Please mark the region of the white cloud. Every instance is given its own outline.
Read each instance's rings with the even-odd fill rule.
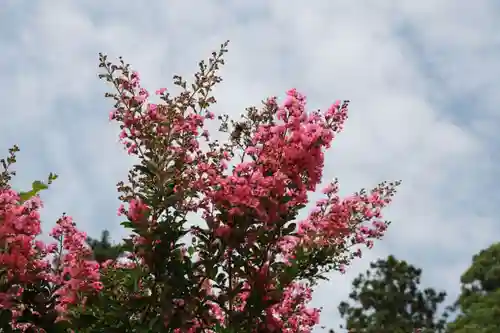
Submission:
[[[191,75],[197,68],[197,63],[226,39],[232,39],[223,72],[224,83],[217,89],[218,111],[236,115],[270,95],[280,95],[289,88],[296,87],[308,95],[311,108],[325,108],[335,99],[352,99],[350,118],[327,158],[326,178],[339,177],[343,192],[351,192],[386,179],[403,179],[403,185],[387,215],[394,221],[387,236],[344,276],[336,276],[332,282],[319,288],[313,302],[325,308],[322,324],[332,327],[339,323],[336,306],[348,294],[350,279],[373,259],[391,253],[424,268],[425,282],[457,293],[459,272],[469,264],[471,255],[498,237],[492,182],[497,174],[495,129],[500,123],[498,108],[499,73],[499,8],[494,1],[411,1],[359,2],[319,1],[307,4],[299,1],[259,1],[237,3],[181,1],[138,3],[88,1],[74,2],[48,0],[25,6],[11,3],[1,11],[0,104],[0,148],[4,151],[12,142],[21,144],[18,185],[44,177],[51,170],[62,176],[46,195],[45,221],[53,221],[64,210],[95,237],[104,226],[119,235],[114,184],[124,176],[130,161],[116,143],[116,128],[106,123],[111,102],[103,99],[104,83],[97,80],[97,52],[104,52],[113,57],[121,55],[141,72],[147,88],[170,87],[171,74]]]

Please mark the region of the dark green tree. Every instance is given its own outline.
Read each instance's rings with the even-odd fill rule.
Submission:
[[[426,332],[433,333],[444,332],[447,313],[439,317],[438,308],[447,295],[444,291],[438,292],[431,288],[421,289],[420,284],[422,270],[415,267],[404,261],[397,260],[394,256],[390,256],[386,259],[381,259],[370,264],[370,269],[364,274],[360,274],[352,283],[353,290],[349,296],[351,302],[340,302],[339,309],[341,316],[345,321],[343,328],[350,332],[377,333],[409,333],[419,329],[422,333]]]
[[[109,239],[109,230],[104,230],[101,234],[101,239],[94,239],[90,237],[87,238],[87,242],[93,251],[93,259],[100,263],[102,263],[108,260],[115,260],[121,256],[124,252],[122,244],[112,244]]]
[[[455,320],[449,324],[449,333],[500,333],[500,241],[474,255],[471,266],[467,269],[461,277],[461,293],[455,305],[455,310],[458,310],[458,314]]]

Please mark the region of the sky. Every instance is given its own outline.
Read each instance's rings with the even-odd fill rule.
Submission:
[[[348,295],[352,278],[368,268],[370,261],[392,254],[423,269],[423,285],[447,290],[451,303],[459,290],[459,276],[470,264],[472,255],[500,238],[500,224],[497,218],[500,197],[497,187],[500,139],[496,132],[500,125],[500,3],[495,0],[411,0],[351,1],[319,0],[307,2],[295,0],[255,1],[122,1],[4,0],[0,6],[0,150],[3,157],[14,143],[20,146],[14,186],[24,190],[36,179],[44,180],[50,171],[61,176],[44,195],[43,227],[46,232],[63,212],[73,216],[79,227],[96,238],[105,227],[116,242],[125,235],[116,212],[119,205],[115,184],[124,178],[133,161],[122,149],[118,142],[116,125],[109,123],[108,116],[113,104],[102,96],[110,88],[97,78],[98,53],[103,52],[114,58],[121,56],[139,72],[146,88],[172,87],[171,75],[180,74],[188,78],[197,70],[198,61],[206,58],[227,39],[231,40],[221,75],[225,81],[214,91],[219,102],[214,112],[239,116],[247,106],[257,105],[268,96],[283,96],[288,89],[295,88],[307,95],[310,109],[326,108],[338,99],[351,99],[349,118],[344,129],[326,155],[325,182],[338,177],[343,195],[371,187],[383,180],[403,180],[402,186],[385,216],[393,222],[385,237],[353,264],[344,276],[336,272],[314,292],[313,305],[324,307],[320,324],[335,329],[341,322],[336,305]]]

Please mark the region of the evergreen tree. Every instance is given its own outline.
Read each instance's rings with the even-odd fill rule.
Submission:
[[[473,257],[472,264],[464,273],[461,277],[461,293],[455,305],[455,310],[460,311],[455,320],[449,324],[449,333],[500,333],[500,242],[491,245],[490,247],[481,251]]]
[[[443,291],[438,292],[431,288],[421,289],[420,284],[422,270],[414,267],[406,262],[398,260],[390,255],[387,259],[381,259],[371,264],[370,269],[364,274],[360,274],[352,283],[353,290],[349,296],[354,305],[344,301],[339,306],[339,312],[346,321],[345,328],[351,332],[376,333],[406,333],[413,332],[418,329],[423,333],[428,332],[436,333],[445,331],[447,313],[438,319],[438,307],[444,300],[447,294]]]
[[[93,259],[100,263],[102,263],[108,260],[115,260],[120,257],[123,253],[123,245],[120,244],[116,245],[110,243],[109,236],[109,230],[104,230],[101,234],[101,239],[94,239],[90,237],[87,238],[87,242],[93,251]]]

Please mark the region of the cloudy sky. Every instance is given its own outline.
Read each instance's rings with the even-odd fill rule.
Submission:
[[[424,269],[424,284],[448,290],[451,302],[457,293],[459,275],[468,265],[473,254],[500,238],[500,225],[497,216],[500,197],[497,190],[500,136],[495,135],[500,125],[500,4],[494,0],[419,0],[344,1],[320,0],[307,2],[294,0],[214,1],[40,1],[4,0],[0,6],[0,148],[3,157],[14,142],[21,146],[14,186],[25,189],[33,179],[44,179],[51,170],[61,175],[50,191],[42,195],[46,205],[43,213],[44,229],[48,229],[62,212],[72,215],[80,226],[92,236],[97,236],[103,228],[108,228],[116,241],[124,235],[118,224],[115,184],[125,176],[131,161],[118,144],[116,127],[107,121],[111,102],[102,98],[107,85],[97,79],[98,52],[122,57],[141,73],[145,86],[151,89],[170,87],[172,74],[192,75],[197,68],[197,63],[228,38],[231,42],[222,73],[225,82],[215,91],[220,102],[217,111],[236,115],[270,95],[282,96],[287,89],[295,87],[307,95],[311,108],[325,108],[337,99],[351,99],[350,117],[343,132],[327,155],[325,181],[338,176],[343,193],[349,193],[385,180],[403,179],[401,189],[386,216],[393,221],[386,237],[352,266],[346,275],[335,275],[315,293],[313,304],[324,307],[321,324],[335,328],[340,322],[336,307],[349,291],[351,278],[367,268],[371,260],[391,253]]]

